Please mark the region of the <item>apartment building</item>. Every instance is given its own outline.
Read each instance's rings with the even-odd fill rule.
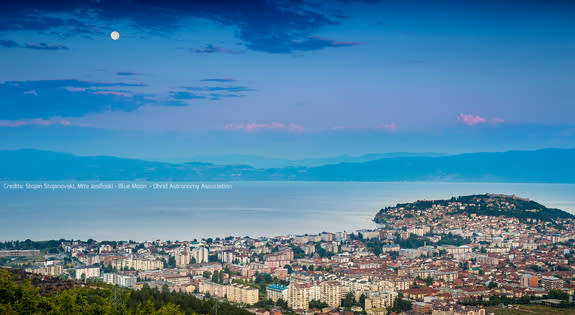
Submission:
[[[189,264],[191,255],[190,249],[186,246],[180,248],[174,252],[176,267],[183,267]]]
[[[232,302],[245,304],[252,305],[259,301],[258,294],[258,289],[247,285],[243,285],[235,283],[227,286],[227,299]]]
[[[288,300],[288,289],[286,286],[271,284],[273,285],[268,285],[266,289],[266,293],[267,299],[269,299],[275,302],[279,299],[286,301]]]
[[[128,269],[132,269],[140,271],[146,271],[150,270],[163,269],[163,261],[152,259],[144,259],[136,258],[138,259],[128,258],[122,258],[118,259],[112,260],[111,265],[113,269],[119,270]]]
[[[542,277],[541,282],[542,287],[547,290],[557,289],[561,289],[564,285],[564,281],[562,279],[555,277]]]
[[[291,283],[288,287],[288,304],[293,310],[300,309],[307,310],[309,307],[309,303],[312,295],[313,285],[309,283],[300,283],[294,282],[296,283]]]
[[[84,275],[84,279],[95,278],[100,277],[100,268],[95,266],[84,266],[75,269],[75,279],[82,279],[82,275]]]
[[[325,281],[320,284],[320,301],[327,303],[331,307],[335,308],[340,306],[341,299],[340,298],[340,285],[338,281]]]
[[[106,283],[116,285],[122,287],[134,288],[136,283],[137,279],[135,275],[124,274],[112,273],[104,273],[103,276],[103,282]]]
[[[208,262],[208,260],[209,252],[207,248],[203,247],[196,247],[191,250],[191,255],[194,259],[196,263],[201,264],[199,263],[204,263]]]

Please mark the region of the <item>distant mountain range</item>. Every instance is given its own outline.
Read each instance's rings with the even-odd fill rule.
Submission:
[[[200,162],[182,163],[169,163],[103,156],[76,156],[71,154],[27,149],[8,151],[0,151],[0,180],[137,180],[160,181],[222,181],[247,180],[343,181],[451,181],[575,183],[575,149],[548,149],[533,151],[512,151],[497,153],[474,153],[444,156],[392,155],[367,161],[337,163],[318,166],[295,166],[272,168],[257,168],[247,165],[220,165]]]
[[[443,154],[431,153],[418,153],[396,152],[390,153],[374,153],[357,156],[343,155],[333,157],[321,158],[290,159],[274,158],[266,157],[255,155],[234,154],[228,155],[195,155],[188,159],[181,159],[178,161],[167,161],[177,163],[190,160],[222,165],[249,165],[258,168],[277,168],[301,166],[306,167],[312,167],[330,164],[347,163],[354,163],[365,162],[384,158],[425,156],[430,157],[443,156]]]

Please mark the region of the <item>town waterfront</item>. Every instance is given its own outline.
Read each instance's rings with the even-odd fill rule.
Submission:
[[[72,183],[94,185],[94,189],[65,189],[70,183],[49,182],[53,189],[9,189],[5,182],[0,184],[0,240],[25,239],[41,240],[64,238],[68,239],[129,240],[187,240],[206,237],[247,236],[253,237],[340,231],[352,231],[376,226],[372,219],[379,209],[401,202],[410,202],[422,199],[445,199],[453,196],[486,193],[514,194],[534,200],[548,207],[556,208],[575,213],[575,184],[415,182],[274,182],[247,181],[243,182],[208,183],[176,183],[178,188],[171,189],[147,183],[147,189],[137,185],[120,186],[109,182]],[[43,182],[28,183],[43,185]]]

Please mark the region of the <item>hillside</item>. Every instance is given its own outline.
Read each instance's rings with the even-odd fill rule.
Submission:
[[[427,215],[427,212],[438,211],[444,215],[465,214],[472,214],[490,216],[501,216],[513,218],[517,218],[522,221],[526,221],[535,219],[547,222],[554,221],[558,219],[575,219],[575,216],[559,209],[549,208],[534,201],[524,198],[514,196],[495,194],[485,194],[481,195],[474,195],[454,197],[447,200],[421,200],[411,203],[400,203],[393,207],[387,207],[379,211],[374,218],[374,222],[379,223],[384,223],[391,218],[406,217],[410,217],[418,215]]]
[[[172,314],[176,315],[193,314],[211,314],[216,306],[216,301],[211,299],[203,300],[187,294],[162,289],[162,291],[145,286],[139,290],[131,290],[123,288],[118,288],[120,301],[113,303],[113,295],[112,286],[96,282],[88,282],[85,286],[77,281],[68,281],[50,277],[44,279],[36,275],[22,272],[14,269],[0,268],[0,314]],[[234,314],[247,315],[251,313],[239,307],[221,301],[217,306],[219,314]]]

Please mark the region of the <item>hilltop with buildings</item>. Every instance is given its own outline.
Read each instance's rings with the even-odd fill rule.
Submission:
[[[520,219],[523,222],[536,222],[540,221],[551,222],[559,222],[566,219],[573,219],[575,216],[560,209],[548,208],[534,201],[513,195],[493,194],[488,193],[481,195],[474,195],[454,197],[447,200],[421,200],[411,203],[400,203],[393,207],[387,207],[379,211],[373,220],[377,223],[384,224],[390,220],[402,218],[409,218],[415,216],[423,216],[432,220],[440,218],[444,216],[461,214],[474,215],[501,216]]]
[[[312,235],[286,235],[271,237],[228,237],[181,241],[95,241],[64,240],[45,242],[6,242],[1,244],[0,264],[15,267],[42,276],[76,280],[87,285],[102,283],[130,289],[138,299],[164,291],[190,296],[199,300],[229,303],[254,314],[356,314],[383,315],[387,314],[484,315],[488,309],[498,308],[527,309],[532,304],[539,304],[538,312],[544,309],[575,313],[573,298],[575,287],[575,219],[571,216],[552,218],[537,216],[550,210],[530,200],[509,196],[488,194],[455,198],[439,201],[424,201],[387,208],[376,217],[383,225],[377,229],[348,232],[324,232]],[[485,214],[498,209],[503,213],[519,211],[535,215],[530,217]]]

